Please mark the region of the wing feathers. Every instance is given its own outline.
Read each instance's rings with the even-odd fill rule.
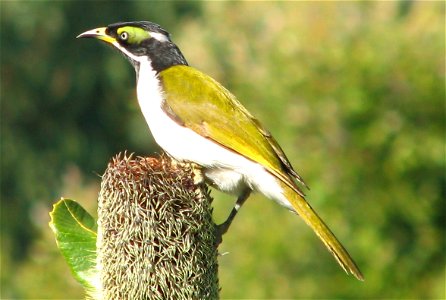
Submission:
[[[262,165],[270,172],[283,181],[299,194],[305,195],[291,178],[295,178],[299,182],[306,186],[303,180],[294,169],[281,148],[269,131],[244,108],[230,92],[210,77],[188,66],[175,66],[160,72],[160,79],[166,92],[163,108],[168,115],[179,124],[190,128],[199,134],[214,141],[227,148],[242,155],[247,158]]]

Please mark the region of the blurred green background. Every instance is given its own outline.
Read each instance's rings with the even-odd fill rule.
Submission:
[[[50,207],[61,196],[77,199],[94,214],[100,178],[109,159],[116,153],[126,150],[142,155],[159,153],[139,110],[135,96],[135,76],[132,67],[120,55],[95,41],[74,39],[85,30],[124,20],[149,20],[159,23],[169,31],[191,64],[216,78],[236,94],[241,102],[270,129],[310,188],[308,199],[353,255],[365,275],[365,283],[346,276],[322,245],[301,220],[262,196],[252,197],[243,208],[220,247],[220,251],[230,253],[220,257],[221,298],[334,298],[347,299],[370,298],[445,298],[445,2],[437,2],[203,2],[1,1],[1,298],[28,299],[70,299],[83,297],[83,290],[74,280],[58,251],[48,224]],[[220,223],[230,211],[233,199],[215,192],[215,219]]]

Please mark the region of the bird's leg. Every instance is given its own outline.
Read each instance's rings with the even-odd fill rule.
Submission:
[[[222,236],[226,233],[235,217],[238,212],[238,211],[251,194],[252,190],[248,188],[242,192],[242,193],[237,199],[237,200],[228,217],[225,222],[224,222],[217,226],[218,234],[218,243],[216,244],[220,244],[222,240]]]

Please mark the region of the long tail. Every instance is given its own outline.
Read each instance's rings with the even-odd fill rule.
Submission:
[[[322,241],[327,248],[332,254],[347,274],[353,274],[358,280],[363,281],[364,279],[363,275],[347,251],[338,240],[328,227],[316,213],[303,197],[302,197],[292,189],[284,182],[279,182],[284,191],[284,195],[291,204],[295,210],[303,219],[307,225],[311,227],[316,234]]]

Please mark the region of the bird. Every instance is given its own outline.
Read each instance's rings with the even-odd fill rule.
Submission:
[[[226,221],[219,225],[220,234],[225,234],[240,208],[253,191],[260,193],[300,216],[320,239],[347,274],[351,274],[359,280],[364,281],[362,273],[348,252],[306,200],[301,186],[306,187],[305,183],[295,170],[279,144],[271,134],[237,99],[232,93],[210,76],[189,65],[179,48],[172,40],[170,34],[158,24],[147,21],[116,22],[110,25],[89,30],[77,36],[79,38],[94,38],[114,47],[128,59],[136,71],[136,90],[139,106],[155,141],[168,155],[181,162],[191,162],[201,167],[206,181],[213,187],[223,192],[236,195],[237,199]]]

